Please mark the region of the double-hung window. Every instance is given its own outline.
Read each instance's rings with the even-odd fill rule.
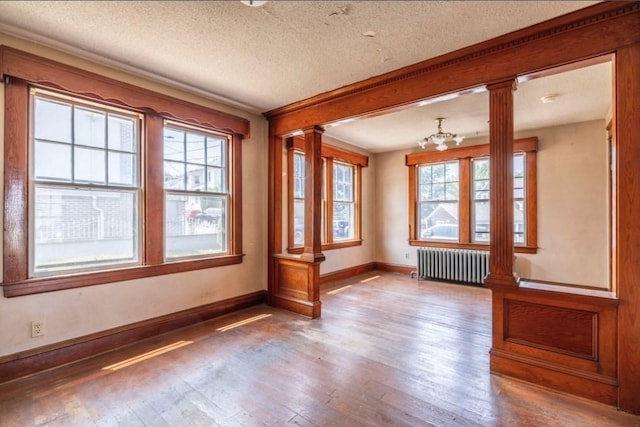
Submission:
[[[144,278],[159,275],[242,263],[241,141],[250,131],[248,120],[117,81],[9,48],[1,45],[0,54],[5,96],[4,145],[5,200],[4,211],[3,294],[8,297]]]
[[[489,166],[490,162],[488,157],[472,158],[473,171],[472,198],[473,196],[472,227],[472,240],[475,242],[489,242],[490,214],[489,189]],[[513,169],[514,235],[514,245],[523,245],[526,241],[526,226],[527,224],[525,188],[526,176],[526,153],[516,153],[513,158]]]
[[[227,159],[229,142],[226,136],[195,128],[169,123],[164,126],[164,177],[165,199],[165,258],[190,257],[226,253],[227,248],[229,200]]]
[[[409,208],[410,234],[410,244],[420,246],[434,246],[481,249],[486,248],[490,241],[490,165],[488,145],[479,145],[441,151],[428,151],[406,155],[409,168],[409,190],[412,195]],[[537,137],[514,141],[513,172],[513,203],[514,243],[516,252],[535,252],[537,244],[536,205],[536,163]]]
[[[30,243],[31,250],[30,271],[33,277],[65,272],[103,268],[107,266],[140,264],[140,180],[139,175],[140,117],[134,112],[110,108],[39,90],[32,90],[30,98],[31,110],[31,181],[33,186]]]
[[[323,250],[352,246],[361,244],[360,208],[361,200],[361,168],[368,166],[368,158],[360,154],[323,144],[322,151],[323,164],[322,211],[322,225],[321,238]],[[305,161],[303,149],[303,140],[293,137],[289,142],[289,220],[288,235],[289,253],[301,253],[304,242]]]
[[[418,169],[418,221],[420,225],[420,237],[427,240],[439,240],[458,241],[458,226],[459,184],[458,161],[449,162],[420,165]]]

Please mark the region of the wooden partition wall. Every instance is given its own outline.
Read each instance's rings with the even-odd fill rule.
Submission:
[[[614,405],[640,415],[640,252],[640,140],[640,122],[637,115],[637,101],[640,97],[640,2],[604,2],[599,4],[466,48],[267,112],[270,134],[269,290],[271,301],[305,314],[320,315],[318,272],[312,271],[322,259],[311,249],[319,232],[319,211],[315,207],[318,200],[307,200],[305,221],[312,226],[305,238],[307,261],[282,255],[282,137],[322,126],[340,119],[366,117],[373,113],[410,106],[426,98],[486,85],[490,93],[490,112],[491,176],[495,182],[509,182],[512,174],[509,156],[513,149],[513,96],[515,77],[613,53],[615,90],[614,117],[615,210],[613,214],[612,283],[617,299],[527,288],[513,275],[513,251],[510,188],[493,187],[491,203],[491,266],[487,282],[493,293],[493,322],[491,360],[492,372],[516,377]],[[306,263],[308,274],[292,273]],[[315,162],[307,158],[307,166]]]

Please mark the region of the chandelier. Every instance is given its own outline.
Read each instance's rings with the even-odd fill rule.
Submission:
[[[437,126],[438,132],[429,136],[424,138],[423,140],[419,142],[420,147],[424,149],[429,142],[435,144],[438,151],[445,151],[448,147],[446,144],[447,141],[454,141],[458,146],[463,141],[465,137],[461,135],[453,134],[449,132],[442,132],[442,123],[446,119],[441,117],[435,119]]]

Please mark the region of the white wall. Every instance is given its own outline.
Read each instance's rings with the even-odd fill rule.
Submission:
[[[609,288],[608,243],[608,190],[606,130],[604,120],[592,121],[529,131],[516,134],[517,139],[536,135],[539,139],[538,169],[538,254],[517,254],[516,270],[520,276],[534,280]],[[416,266],[416,248],[408,245],[408,170],[405,164],[405,156],[410,150],[376,154],[375,205],[377,215],[375,219],[377,228],[375,258],[376,262]]]
[[[521,277],[544,281],[609,288],[609,200],[608,149],[605,119],[517,133],[517,137],[539,136],[538,165],[538,254],[517,254],[516,270]]]
[[[6,355],[41,346],[160,316],[253,292],[267,288],[267,121],[260,116],[230,108],[193,95],[118,71],[84,61],[62,53],[0,34],[0,44],[10,46],[152,90],[246,118],[251,121],[251,138],[243,141],[243,248],[245,255],[242,264],[176,274],[13,298],[0,297],[0,356]],[[33,319],[44,321],[45,336],[30,338],[30,323]],[[4,112],[4,86],[0,84],[0,110]],[[0,115],[0,134],[3,138],[4,115]]]

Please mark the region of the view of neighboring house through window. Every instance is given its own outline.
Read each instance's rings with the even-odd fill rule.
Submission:
[[[94,269],[106,266],[140,264],[140,217],[139,140],[141,120],[136,113],[111,108],[39,90],[31,90],[32,158],[30,172],[33,186],[30,243],[30,275],[40,276],[63,272]]]
[[[165,258],[194,257],[227,253],[229,191],[227,181],[228,137],[199,129],[167,122],[164,128],[164,177],[165,199]]]
[[[457,241],[459,236],[458,223],[459,177],[457,160],[449,162],[423,165],[418,167],[418,221],[421,239],[430,240],[444,240]]]

